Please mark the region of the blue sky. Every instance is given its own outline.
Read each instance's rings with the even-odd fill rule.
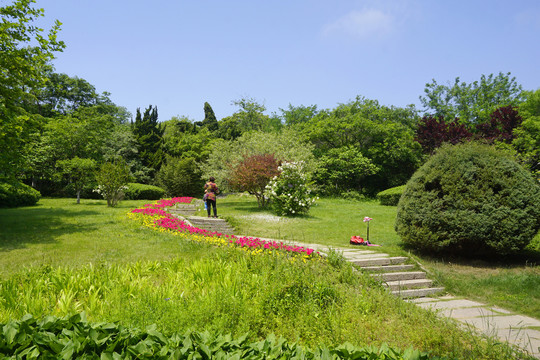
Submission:
[[[63,23],[59,36],[68,46],[54,61],[56,71],[85,79],[95,86],[98,92],[108,91],[115,103],[135,113],[137,107],[157,106],[161,122],[175,116],[185,116],[195,121],[203,120],[203,102],[209,102],[219,119],[232,114],[239,109],[231,102],[246,96],[266,105],[268,115],[290,105],[317,105],[318,109],[331,108],[354,99],[358,95],[377,100],[384,105],[405,106],[412,103],[420,107],[419,99],[427,82],[452,83],[457,76],[467,83],[478,80],[482,74],[511,73],[526,90],[540,89],[540,1],[536,0],[355,0],[279,0],[273,1],[165,0],[37,0],[36,5],[45,9],[44,25],[56,19]]]

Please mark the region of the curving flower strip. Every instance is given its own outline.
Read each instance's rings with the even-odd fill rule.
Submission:
[[[185,197],[178,197],[170,199],[163,199],[151,204],[146,204],[141,208],[134,209],[128,213],[128,217],[139,222],[145,226],[161,232],[167,232],[184,238],[188,240],[207,243],[219,246],[233,246],[241,249],[253,255],[264,254],[271,254],[280,253],[290,255],[293,261],[297,258],[301,258],[303,262],[314,257],[321,259],[318,252],[313,249],[300,246],[293,246],[285,244],[281,242],[265,240],[251,237],[239,237],[232,235],[209,231],[192,226],[177,218],[162,209],[173,206],[177,203],[189,203],[195,198]]]

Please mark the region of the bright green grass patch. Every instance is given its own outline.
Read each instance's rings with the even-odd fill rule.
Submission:
[[[82,200],[80,205],[76,204],[74,199],[41,199],[37,206],[0,210],[0,279],[27,266],[53,265],[79,266],[90,263],[129,262],[140,260],[156,260],[173,258],[178,254],[186,251],[197,252],[202,251],[190,243],[179,243],[174,236],[166,234],[159,236],[127,219],[126,215],[130,209],[141,206],[149,201],[123,201],[115,208],[107,208],[105,200]]]
[[[513,311],[540,319],[540,266],[534,266],[494,267],[485,265],[481,266],[443,264],[439,262],[426,262],[433,271],[433,275],[444,285],[449,292],[475,300],[492,304]]]
[[[382,248],[371,247],[370,250],[383,251],[392,254],[397,251],[401,251],[399,238],[393,228],[397,208],[380,205],[377,200],[353,201],[336,198],[320,198],[311,209],[308,215],[293,217],[277,217],[269,209],[258,209],[256,200],[252,197],[235,195],[218,199],[218,211],[219,215],[228,219],[236,228],[238,234],[321,244],[339,247],[348,247],[351,236],[356,235],[366,236],[367,227],[363,220],[366,215],[374,219],[370,223],[370,242],[381,245]]]

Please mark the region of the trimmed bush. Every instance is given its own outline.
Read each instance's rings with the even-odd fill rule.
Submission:
[[[380,192],[376,195],[382,205],[393,206],[397,206],[400,198],[403,193],[405,189],[406,185],[403,185],[391,188],[390,188]]]
[[[10,207],[29,206],[34,205],[38,202],[41,197],[40,192],[36,190],[29,186],[17,181],[7,180],[0,180],[0,207]]]
[[[125,195],[125,199],[132,200],[157,200],[161,199],[165,197],[165,190],[161,188],[156,186],[136,183],[128,183],[127,188],[124,192]]]
[[[418,170],[409,181],[398,205],[395,229],[405,243],[420,250],[436,253],[449,253],[466,255],[505,255],[518,252],[528,245],[540,228],[540,187],[528,171],[523,168],[508,154],[486,145],[470,143],[443,147]]]

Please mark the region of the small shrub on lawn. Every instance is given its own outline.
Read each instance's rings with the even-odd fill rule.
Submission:
[[[452,146],[444,146],[417,171],[408,183],[398,205],[395,229],[405,243],[424,251],[474,255],[505,255],[518,252],[527,246],[540,228],[540,187],[534,178],[509,155],[490,146],[471,143]]]
[[[164,197],[166,192],[165,190],[157,186],[135,183],[127,183],[127,189],[124,189],[125,199],[130,200],[158,200]]]
[[[400,198],[403,193],[405,189],[406,185],[401,185],[403,186],[399,186],[387,189],[378,193],[377,197],[382,205],[393,206],[397,206]]]
[[[38,202],[41,197],[40,192],[36,190],[29,186],[17,181],[13,180],[0,180],[0,207],[10,207],[29,206],[34,205]]]

